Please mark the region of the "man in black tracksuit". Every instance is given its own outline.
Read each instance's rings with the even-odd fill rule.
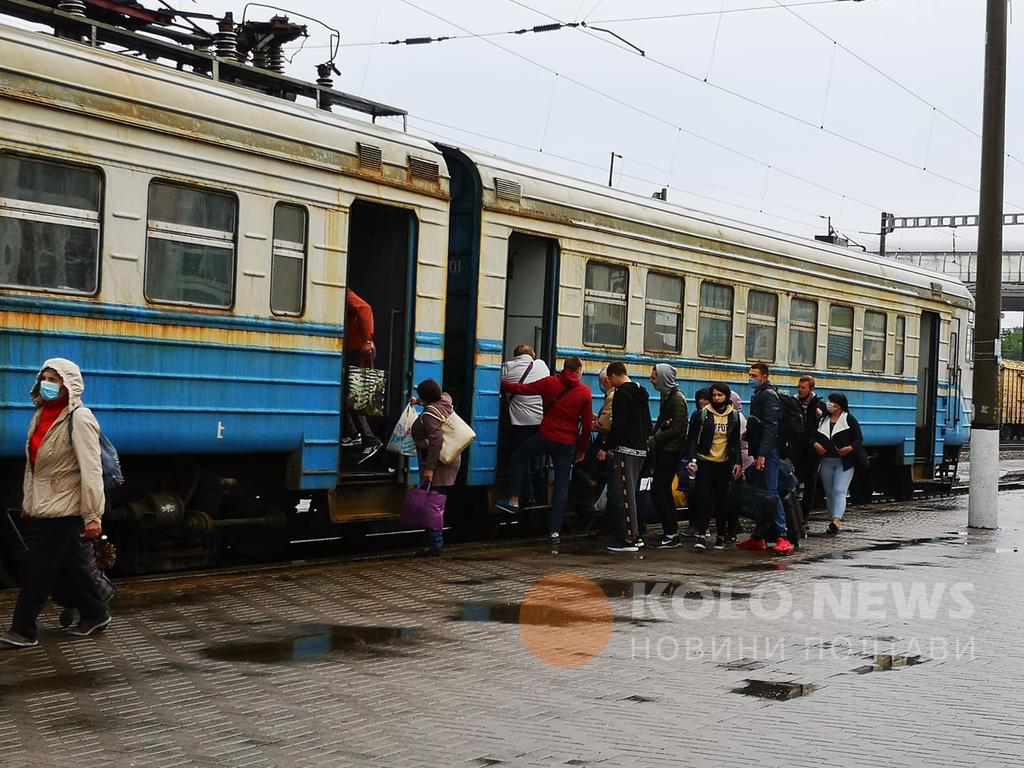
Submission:
[[[651,432],[651,424],[648,392],[629,378],[624,364],[617,362],[609,365],[607,369],[608,380],[615,389],[612,407],[611,428],[606,441],[609,466],[608,503],[608,519],[613,527],[615,539],[606,549],[615,552],[634,552],[644,545],[639,533],[640,525],[637,497],[641,472],[646,461],[648,442]]]
[[[794,440],[789,447],[790,458],[794,465],[797,477],[803,488],[801,503],[802,511],[802,522],[806,525],[812,511],[818,487],[818,475],[820,460],[814,448],[819,423],[828,413],[825,403],[815,393],[815,380],[812,376],[806,375],[799,378],[798,398],[803,414],[803,433],[799,438],[799,444]]]
[[[649,450],[653,458],[653,477],[652,490],[654,505],[663,524],[663,535],[658,544],[658,548],[672,548],[682,545],[678,532],[678,515],[672,488],[678,465],[686,446],[687,432],[687,403],[676,383],[676,369],[669,364],[658,364],[652,369],[651,382],[661,396],[659,415],[649,445]]]

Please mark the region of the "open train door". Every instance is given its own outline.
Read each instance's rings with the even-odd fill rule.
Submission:
[[[556,239],[515,232],[509,237],[506,279],[505,322],[503,336],[503,360],[510,360],[516,347],[526,343],[534,348],[538,359],[545,361],[551,371],[555,373],[556,335],[559,263],[559,247]],[[503,418],[499,432],[497,487],[506,497],[510,494],[512,442],[507,418]],[[546,498],[536,500],[543,507],[547,502]],[[535,495],[542,493],[539,486]]]
[[[932,480],[934,475],[936,444],[936,427],[938,396],[938,364],[941,321],[939,315],[933,312],[923,312],[920,319],[919,342],[917,402],[913,479],[917,481]]]

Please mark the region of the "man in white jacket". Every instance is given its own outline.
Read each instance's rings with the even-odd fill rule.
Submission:
[[[538,431],[544,415],[542,396],[511,395],[507,400],[510,421],[509,438],[512,456],[519,451],[520,447]],[[550,376],[550,370],[544,360],[538,360],[532,346],[520,343],[514,350],[513,358],[502,365],[502,381],[511,384],[529,384]],[[511,488],[509,500],[501,505],[514,511],[519,509],[521,496],[527,507],[531,503],[544,503],[546,493],[541,460],[528,467],[527,479],[523,488]]]

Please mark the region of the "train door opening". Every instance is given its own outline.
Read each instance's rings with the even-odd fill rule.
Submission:
[[[523,343],[533,347],[539,360],[544,360],[553,373],[555,369],[559,253],[558,242],[553,239],[513,232],[509,239],[506,283],[505,322],[503,341],[503,359],[510,360],[516,347]],[[502,421],[499,442],[498,485],[511,493],[509,486],[512,445],[507,415]],[[538,499],[541,504],[547,501]]]
[[[915,433],[915,450],[914,479],[919,480],[932,479],[935,461],[938,372],[939,342],[940,338],[941,320],[938,314],[931,312],[923,312],[920,321],[916,428]]]
[[[346,292],[342,443],[340,462],[340,482],[404,481],[405,459],[383,449],[405,405],[412,385],[414,284],[416,257],[416,222],[412,211],[364,201],[357,201],[350,207]]]

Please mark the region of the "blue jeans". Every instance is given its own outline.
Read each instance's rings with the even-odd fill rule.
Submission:
[[[779,479],[779,469],[780,457],[777,450],[773,450],[766,457],[765,470],[765,487],[768,492],[775,495],[776,501],[775,527],[779,538],[786,538],[788,533],[785,510],[778,491]]]
[[[546,440],[538,433],[531,437],[522,445],[513,458],[513,488],[522,488],[526,481],[526,475],[532,459],[545,455],[551,456],[554,467],[554,491],[549,518],[549,533],[560,533],[565,512],[568,505],[569,489],[576,450],[575,445],[565,445]]]
[[[821,460],[820,471],[824,492],[826,496],[829,513],[832,518],[843,519],[847,502],[847,493],[854,474],[854,466],[844,470],[842,459],[835,457],[827,457]]]

